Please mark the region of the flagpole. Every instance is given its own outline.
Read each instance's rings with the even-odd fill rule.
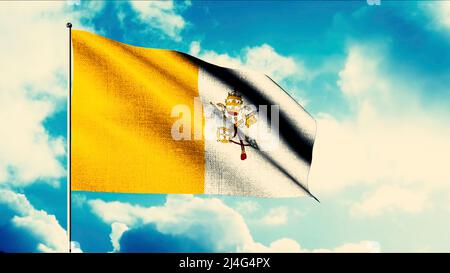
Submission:
[[[68,117],[67,136],[68,140],[67,141],[68,145],[67,170],[68,170],[67,177],[68,182],[67,189],[67,210],[68,208],[67,215],[67,224],[68,244],[68,248],[69,254],[71,251],[71,107],[72,85],[72,43],[71,39],[72,33],[72,25],[69,21],[66,25],[69,31],[69,57],[68,80]]]

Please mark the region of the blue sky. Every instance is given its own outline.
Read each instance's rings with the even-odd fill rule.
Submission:
[[[378,6],[370,6],[364,1],[254,1],[130,2],[126,1],[49,3],[36,5],[0,3],[0,29],[4,35],[0,53],[9,69],[3,68],[0,95],[0,120],[4,123],[0,148],[0,251],[65,251],[64,235],[67,227],[66,206],[66,103],[67,33],[64,22],[71,21],[76,29],[85,29],[128,44],[180,50],[221,65],[262,71],[275,79],[317,119],[318,129],[309,184],[311,189],[321,200],[320,204],[308,198],[275,199],[207,196],[121,194],[77,192],[72,195],[72,239],[77,250],[86,252],[137,251],[368,251],[448,251],[450,247],[450,179],[446,163],[450,158],[450,132],[448,128],[450,82],[450,1],[384,1]],[[30,33],[30,24],[36,29]]]

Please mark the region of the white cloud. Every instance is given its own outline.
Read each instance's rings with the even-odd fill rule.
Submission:
[[[306,75],[306,70],[302,62],[291,56],[284,56],[276,51],[273,47],[267,44],[263,44],[259,46],[252,47],[248,47],[242,50],[241,54],[237,56],[231,56],[227,54],[222,54],[209,50],[202,50],[200,43],[197,41],[193,41],[190,46],[190,54],[217,65],[231,68],[252,70],[262,72],[277,81],[285,80],[289,78],[295,78],[297,81],[303,79]]]
[[[42,1],[29,6],[28,2],[0,2],[0,31],[2,35],[2,42],[0,46],[0,51],[2,63],[2,76],[0,80],[1,92],[10,93],[20,91],[29,95],[50,97],[63,98],[68,94],[65,83],[68,63],[68,31],[66,27],[66,22],[71,22],[78,28],[86,26],[80,23],[80,17],[92,16],[101,8],[93,4],[88,5],[89,10],[82,13],[78,10],[73,11],[64,2]]]
[[[66,175],[61,159],[66,154],[64,137],[51,135],[44,126],[44,121],[65,107],[67,93],[66,84],[68,61],[68,31],[65,24],[70,21],[78,28],[85,27],[80,22],[80,17],[89,18],[98,11],[98,4],[87,3],[88,12],[72,11],[65,2],[45,1],[31,3],[15,1],[0,2],[0,31],[2,38],[0,45],[0,140],[0,202],[5,204],[16,214],[11,220],[14,226],[25,230],[41,241],[36,250],[48,252],[67,252],[67,238],[64,230],[59,224],[55,216],[34,208],[23,194],[15,193],[12,189],[24,187],[37,182],[45,182],[53,186],[59,186],[59,179]]]
[[[352,205],[352,213],[359,216],[376,216],[386,212],[398,210],[410,213],[418,213],[423,211],[426,207],[429,201],[426,193],[422,191],[408,189],[397,186],[383,185],[366,196],[363,196],[361,202]]]
[[[435,26],[439,28],[443,28],[447,30],[447,31],[450,30],[450,2],[448,1],[434,1],[429,3],[423,2],[425,3],[420,3],[425,10],[426,11],[432,16],[432,21]]]
[[[286,252],[284,253],[291,252],[303,252],[303,250],[298,242],[292,239],[288,238],[282,238],[272,242],[267,246],[263,244],[256,242],[251,243],[253,244],[248,244],[243,247],[237,249],[237,252]]]
[[[318,130],[314,151],[314,158],[310,174],[310,185],[316,193],[335,193],[353,186],[369,186],[376,192],[367,194],[377,201],[366,207],[365,202],[360,203],[361,207],[371,208],[370,215],[379,215],[376,210],[389,211],[390,206],[408,212],[417,212],[422,206],[426,195],[438,190],[449,190],[450,174],[446,163],[450,161],[450,130],[448,126],[448,111],[444,109],[425,109],[418,96],[418,91],[414,85],[387,73],[383,68],[385,60],[382,49],[374,44],[364,46],[350,47],[346,64],[340,73],[339,85],[356,117],[338,120],[329,114],[323,113],[317,116]],[[392,195],[384,193],[395,188],[399,194],[417,196],[409,202],[403,201],[394,202]],[[400,188],[408,189],[408,193],[397,190]]]
[[[376,253],[381,252],[381,248],[379,243],[374,241],[360,241],[362,242],[354,243],[347,243],[337,247],[333,249],[318,249],[311,251],[314,252],[327,252],[346,253],[351,253],[358,252],[365,253],[367,252],[372,253]]]
[[[34,2],[32,6],[24,2],[0,2],[0,33],[2,33],[2,43],[0,43],[0,59],[2,63],[0,74],[0,140],[0,184],[8,183],[17,186],[25,186],[36,181],[45,181],[52,185],[58,185],[57,179],[65,176],[65,169],[59,158],[65,155],[65,139],[61,136],[51,136],[43,125],[45,120],[63,107],[66,101],[67,90],[65,81],[67,73],[68,57],[68,32],[65,26],[66,22],[71,21],[80,28],[79,18],[83,15],[79,12],[71,12],[64,2],[50,2]],[[89,16],[95,13],[97,9],[89,9]]]
[[[192,43],[191,41],[190,47],[190,51],[189,49],[190,54],[194,55],[195,56],[199,56],[201,48],[200,44],[201,43],[197,41],[193,41]]]
[[[71,253],[83,253],[83,250],[81,248],[79,243],[75,241],[71,241]]]
[[[188,2],[181,2],[176,4],[182,6],[178,9],[172,0],[168,1],[130,1],[131,6],[134,10],[138,12],[140,20],[144,22],[148,23],[149,27],[158,29],[170,37],[178,41],[181,40],[180,32],[186,25],[186,23],[182,16],[176,13],[190,3]]]
[[[237,202],[234,206],[236,210],[243,214],[250,214],[255,212],[259,209],[259,205],[257,202],[249,200],[245,201],[241,201]]]
[[[128,227],[128,226],[122,223],[115,222],[111,224],[111,228],[110,239],[113,246],[113,252],[119,252],[120,250],[120,243],[119,241],[124,232],[125,232],[130,229]]]
[[[164,206],[156,207],[141,207],[119,202],[105,202],[101,200],[93,200],[89,201],[93,212],[108,224],[121,223],[131,228],[144,224],[155,223],[158,231],[166,234],[177,235],[182,234],[193,240],[201,241],[209,238],[215,249],[221,251],[225,251],[245,244],[252,243],[252,238],[248,229],[241,215],[227,206],[220,200],[215,198],[207,199],[180,195],[178,196],[168,196]]]
[[[53,4],[41,3],[32,8],[22,3],[1,2],[0,7],[0,29],[3,41],[0,45],[0,58],[2,62],[2,67],[0,81],[0,139],[0,173],[4,174],[0,178],[0,183],[4,183],[8,180],[20,185],[28,184],[39,178],[54,179],[64,176],[64,168],[56,158],[64,154],[64,141],[60,138],[51,137],[42,125],[43,121],[55,111],[55,98],[63,99],[66,93],[63,85],[58,84],[58,71],[63,71],[66,57],[67,39],[59,39],[68,35],[63,23],[57,27],[53,24],[57,21],[52,16],[53,12],[61,11],[62,7],[59,3]]]
[[[448,195],[448,201],[447,206],[448,204],[448,210],[450,210],[450,192]]]
[[[257,243],[246,249],[243,249],[244,252],[280,252],[284,253],[291,252],[298,253],[296,252],[307,253],[368,253],[377,253],[381,252],[381,248],[378,242],[372,241],[363,241],[356,243],[348,243],[344,244],[332,249],[308,249],[302,248],[300,244],[296,241],[288,238],[283,238],[272,242],[269,246],[265,246]]]
[[[11,220],[16,227],[25,229],[37,239],[41,242],[37,245],[37,250],[43,252],[66,252],[68,247],[66,231],[59,224],[54,215],[50,215],[45,211],[35,209],[28,200],[25,195],[16,193],[10,190],[0,189],[0,204],[4,204],[17,214]]]
[[[92,211],[106,223],[111,224],[111,230],[110,238],[115,251],[120,250],[120,239],[124,232],[146,224],[154,224],[159,232],[166,234],[184,236],[198,242],[205,242],[211,245],[215,251],[250,252],[297,252],[301,251],[308,252],[316,250],[302,249],[297,241],[289,238],[282,238],[273,242],[267,246],[254,240],[243,217],[235,210],[227,206],[220,200],[216,198],[201,198],[188,195],[174,195],[167,197],[166,203],[162,206],[145,207],[118,202],[107,202],[97,199],[89,201]],[[365,241],[357,244],[347,244],[329,251],[353,251],[374,251],[373,247],[362,247],[367,245]]]
[[[384,77],[380,76],[379,69],[381,60],[376,51],[376,49],[372,51],[366,49],[366,48],[358,46],[353,46],[348,53],[347,60],[343,68],[339,73],[338,87],[339,85],[342,92],[353,99],[357,98],[360,99],[365,99],[369,96],[379,96],[386,95],[388,86]]]
[[[79,193],[72,193],[71,202],[72,206],[77,207],[81,207],[85,205],[87,201],[87,199],[86,195]]]
[[[258,222],[259,223],[265,225],[271,226],[275,226],[279,225],[286,224],[288,220],[288,208],[286,207],[278,207],[274,208],[271,208],[266,215],[261,218]]]
[[[256,47],[246,49],[245,61],[245,65],[256,70],[262,71],[266,71],[270,75],[276,80],[280,80],[286,77],[297,75],[299,76],[304,74],[303,66],[298,64],[298,61],[296,62],[293,57],[287,57],[283,56],[275,51],[274,48],[264,43],[262,46]]]
[[[302,252],[302,251],[301,247],[297,241],[287,238],[283,238],[275,241],[271,243],[269,247],[267,247],[266,252],[270,251],[271,252]]]
[[[17,186],[23,186],[34,182],[38,179],[45,179],[49,182],[55,179],[65,176],[65,169],[58,159],[65,154],[65,142],[62,137],[53,137],[48,134],[42,123],[50,114],[55,109],[51,102],[40,100],[33,100],[20,93],[8,93],[0,91],[0,122],[1,126],[0,131],[1,140],[0,145],[0,170],[7,174],[0,178],[0,184],[5,183],[13,184]]]

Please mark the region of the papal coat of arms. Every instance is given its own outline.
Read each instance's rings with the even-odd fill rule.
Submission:
[[[245,160],[247,157],[245,146],[253,146],[243,132],[246,126],[247,128],[256,123],[256,111],[249,106],[243,104],[243,100],[241,96],[235,92],[230,92],[225,100],[225,104],[221,103],[212,103],[216,108],[220,114],[223,122],[221,126],[217,128],[217,141],[225,144],[230,143],[236,144],[241,146],[241,160]]]

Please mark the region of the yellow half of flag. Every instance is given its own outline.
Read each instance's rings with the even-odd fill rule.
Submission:
[[[182,54],[171,50],[149,49],[126,45],[85,31],[72,30],[73,58],[73,82],[71,112],[71,190],[140,193],[204,193],[205,161],[205,144],[203,140],[177,141],[171,138],[171,129],[176,118],[171,117],[171,110],[177,105],[186,105],[193,109],[194,97],[199,97],[198,82],[198,67],[185,59]],[[204,129],[192,126],[192,130],[201,130],[200,135]]]

